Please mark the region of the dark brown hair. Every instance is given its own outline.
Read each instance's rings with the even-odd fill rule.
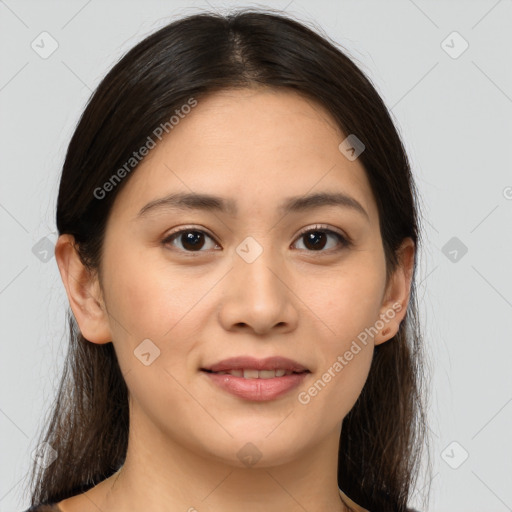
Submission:
[[[229,14],[199,13],[172,22],[137,44],[110,70],[91,97],[72,136],[63,167],[58,198],[56,221],[59,234],[72,234],[83,263],[92,271],[99,271],[106,222],[116,196],[129,179],[128,175],[100,200],[95,194],[163,122],[192,97],[198,100],[216,91],[257,86],[295,91],[328,109],[344,134],[355,134],[366,146],[358,158],[366,171],[377,206],[388,276],[397,266],[397,249],[407,236],[419,247],[420,240],[418,199],[405,150],[385,104],[370,81],[334,41],[305,25],[271,9],[244,9]],[[415,287],[417,252],[408,311],[396,336],[375,348],[369,376],[357,401],[343,422],[339,450],[338,481],[340,488],[357,503],[373,512],[405,512],[419,473],[422,449],[427,440],[425,366]],[[31,477],[31,505],[59,501],[86,491],[121,468],[126,455],[129,428],[128,393],[112,343],[94,345],[83,337],[72,314],[68,308],[70,341],[63,374],[48,423],[40,438],[58,452],[58,459],[46,468],[34,462]]]

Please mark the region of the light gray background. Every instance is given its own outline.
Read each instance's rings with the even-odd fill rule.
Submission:
[[[421,312],[432,369],[430,417],[433,443],[433,473],[430,511],[499,512],[512,510],[512,377],[510,372],[512,311],[512,176],[511,167],[512,121],[512,0],[434,2],[423,0],[380,1],[286,0],[256,4],[210,2],[217,10],[242,6],[275,7],[319,27],[344,46],[370,77],[391,110],[406,144],[421,195],[425,221],[425,245],[419,270]],[[1,433],[0,512],[22,511],[29,501],[23,493],[32,450],[56,391],[66,347],[65,313],[67,300],[54,257],[44,262],[44,245],[32,251],[44,236],[55,242],[54,214],[59,176],[69,139],[89,96],[109,68],[132,46],[173,18],[210,8],[206,2],[151,1],[34,1],[0,0],[0,171],[1,266],[0,270],[1,362],[0,429]],[[32,41],[42,46],[40,33],[46,31],[59,43],[56,51],[45,60],[31,48]],[[463,41],[451,33],[456,30],[470,46],[459,56]],[[455,236],[460,247],[446,245]],[[461,253],[460,242],[467,246],[467,254]]]

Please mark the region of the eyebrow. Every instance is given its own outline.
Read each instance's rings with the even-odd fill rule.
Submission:
[[[228,199],[208,194],[196,193],[173,193],[163,197],[152,201],[146,204],[137,214],[137,218],[142,217],[153,211],[172,209],[185,210],[191,210],[216,211],[236,216],[238,212],[236,202],[232,199]],[[301,212],[327,206],[335,206],[351,209],[365,216],[369,219],[369,215],[360,203],[354,198],[344,193],[339,192],[335,193],[331,192],[321,192],[310,195],[293,197],[285,199],[278,208],[278,212],[284,214],[296,212]]]

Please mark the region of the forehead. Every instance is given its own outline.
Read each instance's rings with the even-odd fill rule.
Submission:
[[[221,91],[197,100],[197,105],[188,114],[181,117],[179,121],[138,166],[116,200],[114,207],[139,211],[146,203],[172,193],[206,193],[235,200],[237,213],[246,210],[255,213],[281,203],[284,197],[299,196],[324,191],[347,193],[359,202],[370,215],[377,215],[366,172],[358,160],[350,161],[340,151],[338,147],[345,137],[328,111],[315,101],[292,91],[259,88]]]

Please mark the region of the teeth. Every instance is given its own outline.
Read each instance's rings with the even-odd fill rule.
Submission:
[[[218,374],[229,374],[238,377],[242,377],[246,379],[254,379],[258,378],[263,379],[268,379],[277,377],[281,377],[287,375],[292,375],[293,371],[281,369],[273,370],[263,370],[259,371],[254,369],[246,369],[242,370],[234,370],[215,372]]]

